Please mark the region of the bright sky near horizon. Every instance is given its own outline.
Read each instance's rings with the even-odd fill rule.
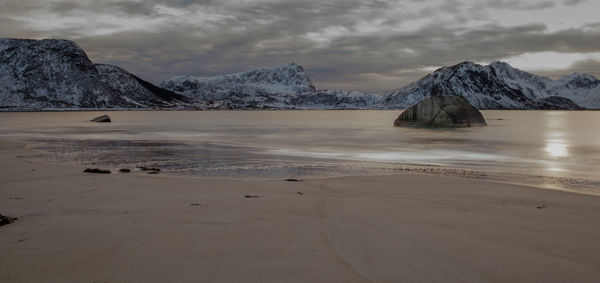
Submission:
[[[296,62],[304,66],[318,88],[332,88],[371,91],[401,87],[421,77],[437,67],[451,65],[464,61],[483,63],[501,60],[521,69],[553,77],[579,72],[600,76],[600,0],[485,0],[481,1],[459,0],[334,0],[330,1],[312,0],[281,1],[277,0],[103,0],[4,0],[0,7],[0,36],[23,38],[61,38],[75,40],[95,62],[115,64],[156,83],[176,75],[210,76]]]

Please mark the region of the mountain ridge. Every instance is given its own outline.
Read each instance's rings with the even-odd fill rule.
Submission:
[[[211,77],[177,76],[164,81],[157,86],[138,77],[117,66],[93,63],[82,48],[72,41],[52,39],[40,40],[0,38],[0,110],[119,109],[350,109],[404,109],[428,97],[434,88],[442,95],[461,95],[479,109],[600,109],[600,80],[591,75],[574,73],[555,80],[520,70],[504,62],[495,61],[488,65],[481,65],[468,61],[438,69],[414,82],[403,87],[378,93],[324,89],[317,89],[303,67],[295,63],[285,65]]]

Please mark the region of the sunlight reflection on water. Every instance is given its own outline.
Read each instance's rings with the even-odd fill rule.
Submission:
[[[565,157],[569,156],[568,147],[565,140],[559,139],[548,139],[546,143],[545,151],[550,155],[548,156],[555,158],[561,157]]]
[[[566,134],[564,130],[565,126],[565,118],[566,112],[562,111],[549,111],[545,112],[546,120],[546,145],[544,149],[550,158],[564,158],[569,156],[569,147],[568,140],[565,138]],[[562,171],[562,168],[551,167],[552,171]]]

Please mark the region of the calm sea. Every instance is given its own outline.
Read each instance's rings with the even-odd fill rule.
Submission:
[[[41,153],[24,157],[102,166],[116,169],[124,167],[147,166],[160,167],[163,173],[203,176],[251,178],[274,178],[385,174],[396,174],[410,172],[489,179],[595,192],[600,190],[600,111],[483,111],[489,127],[457,129],[418,129],[393,127],[393,121],[401,111],[204,111],[194,112],[172,111],[108,112],[114,122],[105,124],[88,122],[91,118],[105,113],[87,112],[0,113],[0,139],[18,138],[33,141]]]

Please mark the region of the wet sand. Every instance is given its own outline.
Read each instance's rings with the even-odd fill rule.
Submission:
[[[14,223],[0,227],[0,282],[376,282],[486,282],[599,282],[600,276],[600,197],[459,178],[408,174],[391,176],[360,176],[318,179],[305,179],[301,182],[287,182],[283,180],[236,180],[184,177],[135,173],[91,174],[82,172],[85,167],[39,163],[17,157],[31,153],[24,143],[2,140],[0,144],[0,214],[20,218]]]

